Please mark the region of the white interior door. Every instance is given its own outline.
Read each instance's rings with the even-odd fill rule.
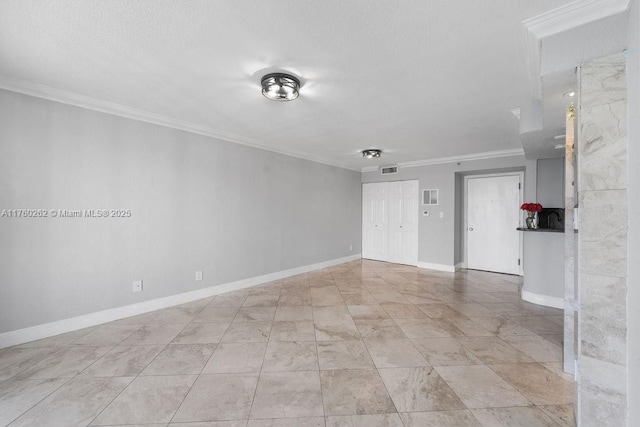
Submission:
[[[363,241],[362,254],[363,258],[379,260],[386,260],[388,243],[387,234],[388,210],[388,183],[373,183],[363,184]]]
[[[467,268],[513,274],[519,274],[520,242],[519,232],[516,230],[519,225],[520,187],[520,175],[508,175],[506,176],[478,177],[468,177],[467,182]]]
[[[418,235],[419,195],[419,182],[416,180],[412,181],[403,181],[403,207],[402,230],[402,263],[412,265],[417,265],[418,259]]]

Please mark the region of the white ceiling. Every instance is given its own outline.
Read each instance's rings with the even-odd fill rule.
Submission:
[[[571,0],[421,0],[411,1],[361,0],[357,1],[245,0],[224,1],[196,0],[185,2],[170,0],[86,1],[3,0],[0,4],[0,87],[48,94],[50,98],[97,106],[190,129],[235,141],[358,170],[373,164],[389,164],[497,151],[521,149],[518,120],[510,111],[526,103],[532,96],[523,22],[567,3]],[[303,82],[300,99],[286,103],[269,101],[260,94],[260,77],[274,70],[284,70],[299,76]],[[382,160],[366,161],[357,153],[364,148],[381,148],[386,152]]]

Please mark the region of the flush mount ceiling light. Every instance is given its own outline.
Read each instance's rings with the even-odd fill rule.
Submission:
[[[296,99],[299,95],[300,81],[295,77],[291,75],[282,73],[272,73],[264,76],[261,81],[262,89],[262,93],[266,98],[277,101],[290,101]]]
[[[363,158],[364,157],[369,159],[376,158],[380,158],[382,153],[382,151],[378,149],[367,149],[362,151]]]
[[[567,98],[571,98],[575,97],[576,93],[575,91],[570,91],[563,94],[563,96]]]

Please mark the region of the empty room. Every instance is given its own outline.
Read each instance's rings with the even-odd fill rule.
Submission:
[[[209,427],[638,426],[640,417],[640,0],[387,1],[383,0],[0,0],[0,426],[154,426]]]

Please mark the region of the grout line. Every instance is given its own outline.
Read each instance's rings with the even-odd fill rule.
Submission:
[[[175,411],[171,416],[169,423],[171,423],[176,415],[179,411],[186,399],[193,389],[193,388],[196,383],[200,378],[200,375],[197,375],[196,377],[189,388],[189,389],[178,406]]]
[[[160,354],[169,346],[171,342],[165,344],[161,349],[147,365],[135,375],[131,381],[112,399],[105,405],[91,421],[90,424],[98,418],[104,411],[108,407],[128,388],[129,388],[148,366],[155,361]],[[148,325],[155,324],[164,324],[162,323],[152,323],[160,314],[159,312],[158,315],[154,317],[149,321],[138,328],[125,338],[117,345],[108,352],[103,355],[103,357],[110,353],[114,349],[119,346],[127,339],[135,333],[144,327]],[[185,324],[183,328],[172,338],[172,341],[185,329],[187,325],[191,323],[191,322]],[[150,344],[148,345],[143,345],[139,347],[160,346],[164,344]],[[104,378],[124,378],[122,377],[101,377]],[[175,414],[175,412],[172,416],[172,420]],[[137,347],[139,346],[130,346],[133,347]],[[203,307],[198,313],[204,308]],[[102,357],[99,359],[98,360],[102,359]],[[89,368],[87,367],[85,370]]]
[[[318,378],[320,385],[320,393],[323,415],[323,421],[326,426],[326,417],[327,417],[325,405],[323,388],[322,383],[322,377],[320,363],[320,357],[318,348],[318,344],[315,327],[315,315],[312,306],[312,320],[314,331],[314,340],[316,352],[316,357],[318,368]]]
[[[7,425],[8,426],[17,420],[39,404],[55,393],[74,379],[75,378],[68,378],[67,381],[62,382],[60,385],[34,404],[11,420]],[[12,380],[15,381],[37,381],[35,380]],[[10,380],[4,380],[6,381],[0,382],[0,384],[4,384]],[[46,380],[39,380],[42,381],[48,381]]]
[[[87,425],[91,425],[104,411],[107,407],[109,407],[111,403],[121,395],[126,389],[130,387],[133,382],[137,379],[138,375],[132,377],[131,381],[105,405],[104,406],[91,420]],[[113,378],[127,378],[125,377],[110,377]]]
[[[247,417],[247,425],[251,417],[253,411],[253,407],[262,375],[262,370],[264,366],[264,362],[266,357],[266,353],[268,349],[270,341],[271,335],[271,331],[273,327],[273,320],[269,330],[269,335],[268,335],[261,363],[256,382],[256,386],[254,390],[252,398],[251,403]],[[277,304],[276,306],[276,312],[277,310]],[[275,317],[275,311],[274,313],[274,319]],[[278,298],[279,301],[279,295]]]
[[[478,423],[480,425],[482,425],[480,421],[476,416],[472,409],[467,408],[467,410],[471,415]],[[465,406],[466,408],[466,403]],[[478,409],[480,408],[475,408]],[[463,403],[464,405],[464,402]]]
[[[180,403],[180,404],[174,413],[173,413],[169,422],[170,423],[179,411],[187,397],[193,388],[193,387],[200,377],[204,368],[213,355],[219,344],[220,343],[209,343],[215,345],[211,353],[203,365],[192,384]],[[207,304],[203,305],[203,307],[199,310],[197,312],[192,318],[190,322],[178,333],[174,339],[189,325],[193,323],[200,324],[200,323],[192,321],[213,301],[213,299]],[[171,345],[172,341],[166,345],[142,371],[137,375],[140,376],[157,358],[157,357]],[[202,344],[203,343],[194,343],[190,344],[172,344],[175,345],[181,345],[185,346],[190,345],[206,345],[206,343]],[[170,376],[167,374],[163,376]],[[161,376],[160,374],[155,376]],[[213,321],[209,323],[214,323]],[[220,340],[223,338],[221,336]],[[222,323],[224,322],[219,322]],[[225,332],[226,334],[226,329]],[[190,375],[192,374],[187,374]]]
[[[10,377],[5,379],[2,383],[3,383],[10,380],[21,380],[18,378],[19,379],[14,378],[27,370],[32,368],[36,366],[41,363],[41,362],[58,353],[64,349],[65,348],[70,347],[69,345],[65,345],[65,346],[57,348],[57,347],[41,347],[44,348],[56,348],[58,349],[57,350],[43,358],[34,363],[29,365],[23,369],[19,371]],[[25,380],[27,379],[29,378],[25,378]],[[9,347],[12,348],[14,347]]]

